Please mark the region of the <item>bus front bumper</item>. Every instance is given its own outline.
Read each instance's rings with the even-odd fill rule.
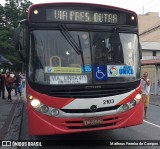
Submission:
[[[28,124],[29,134],[32,135],[54,135],[59,134],[76,133],[92,131],[109,130],[113,129],[122,128],[138,125],[143,123],[143,105],[141,101],[140,103],[136,105],[133,109],[129,110],[129,111],[118,114],[107,116],[97,117],[99,118],[93,117],[89,119],[91,120],[92,118],[93,122],[98,119],[102,123],[98,124],[91,123],[88,125],[86,125],[86,122],[88,122],[89,118],[58,118],[45,115],[42,114],[38,112],[33,109],[29,109],[28,112]]]

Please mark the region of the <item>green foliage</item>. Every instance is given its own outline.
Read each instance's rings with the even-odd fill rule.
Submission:
[[[0,54],[9,59],[14,65],[14,67],[19,67],[22,65],[17,52],[14,48],[13,41],[13,37],[15,28],[19,27],[18,26],[19,21],[27,18],[27,14],[29,6],[32,4],[30,1],[26,0],[6,0],[6,2],[4,6],[3,7],[0,3]]]

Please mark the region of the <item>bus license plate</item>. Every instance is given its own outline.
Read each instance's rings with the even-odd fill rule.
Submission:
[[[103,120],[101,119],[91,118],[93,119],[87,119],[83,121],[83,123],[85,126],[94,125],[99,125],[103,123]]]

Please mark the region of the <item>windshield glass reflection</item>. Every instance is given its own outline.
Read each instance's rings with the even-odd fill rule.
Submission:
[[[59,30],[56,31],[42,30],[36,30],[31,32],[31,36],[29,68],[29,79],[34,82],[42,84],[58,85],[69,84],[78,84],[109,83],[115,83],[129,81],[133,81],[138,78],[140,73],[139,66],[140,65],[139,61],[138,42],[137,34],[118,33],[117,40],[111,40],[113,33],[105,32],[98,32],[66,31],[63,32],[69,33],[68,41],[66,38]],[[94,76],[97,72],[102,72],[102,66],[105,71],[106,79],[101,79],[97,80]],[[77,44],[79,48],[75,49],[71,43],[71,38],[75,39],[74,40],[74,45]],[[115,67],[117,69],[115,73]]]

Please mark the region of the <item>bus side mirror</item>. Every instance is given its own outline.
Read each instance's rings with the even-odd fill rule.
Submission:
[[[26,35],[27,37],[26,31],[26,27],[22,27],[20,23],[20,26],[17,28],[16,29],[14,33],[14,40],[13,38],[14,42],[15,51],[16,49],[19,53],[19,55],[21,59],[25,64],[26,62],[26,50],[27,52],[26,48],[27,50],[26,45],[27,40],[25,39],[27,39]]]
[[[15,29],[14,36],[14,40],[13,38],[14,42],[14,46],[17,51],[19,48],[19,40],[20,28],[19,27]]]

